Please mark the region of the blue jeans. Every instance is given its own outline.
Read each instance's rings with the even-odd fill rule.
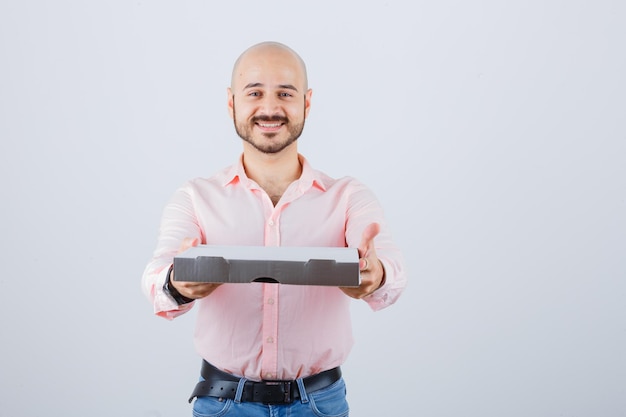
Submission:
[[[306,392],[302,383],[298,380],[301,398],[290,404],[267,405],[254,402],[241,402],[236,399],[225,399],[213,397],[198,397],[193,403],[193,417],[228,417],[232,416],[243,417],[348,417],[349,409],[346,397],[345,381],[341,378],[330,386],[313,392]]]

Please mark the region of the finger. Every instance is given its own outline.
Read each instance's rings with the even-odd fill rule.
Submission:
[[[360,261],[361,262],[360,271],[365,271],[368,269],[369,265],[368,259],[366,258],[361,258]]]

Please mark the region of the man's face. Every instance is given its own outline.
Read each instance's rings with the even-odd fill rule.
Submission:
[[[309,111],[311,91],[307,90],[304,72],[298,61],[290,54],[284,51],[266,51],[252,52],[241,61],[236,69],[232,86],[229,90],[229,109],[238,135],[256,149],[264,153],[278,153],[295,142],[301,134]]]

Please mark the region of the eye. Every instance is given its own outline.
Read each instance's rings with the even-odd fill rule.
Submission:
[[[257,91],[252,91],[247,94],[247,95],[251,97],[257,97],[261,96],[261,93]]]
[[[284,97],[284,98],[288,97],[292,97],[292,94],[291,94],[287,92],[281,92],[280,94],[279,92],[279,97]]]

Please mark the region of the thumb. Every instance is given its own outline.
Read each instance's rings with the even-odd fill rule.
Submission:
[[[364,230],[362,236],[361,242],[359,245],[358,250],[361,257],[366,257],[369,250],[374,248],[374,238],[379,234],[380,230],[380,225],[377,223],[370,223]]]
[[[193,238],[187,237],[182,240],[179,252],[183,252],[190,248],[198,245],[199,243],[199,239],[197,238]]]

